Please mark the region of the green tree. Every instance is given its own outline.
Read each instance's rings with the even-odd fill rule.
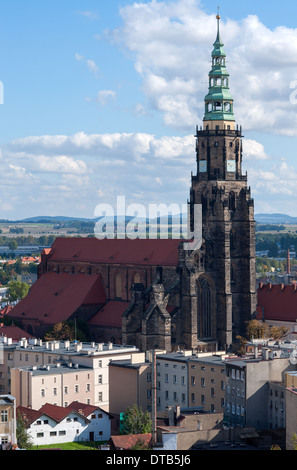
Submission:
[[[19,448],[24,449],[30,450],[32,448],[33,444],[29,435],[28,434],[25,420],[24,419],[21,414],[22,413],[17,412],[16,423],[16,433],[17,443]]]
[[[120,434],[126,435],[129,434],[144,434],[152,432],[152,422],[148,411],[144,412],[140,407],[139,409],[135,403],[133,406],[126,409],[124,413],[122,421],[121,420]]]
[[[71,341],[75,339],[75,334],[74,327],[73,327],[69,325],[65,322],[60,322],[56,324],[55,324],[52,329],[47,332],[44,337],[45,341],[62,340],[71,340]]]
[[[18,244],[16,240],[11,240],[8,244],[9,249],[12,251],[16,250],[18,248]]]
[[[19,301],[26,297],[29,291],[29,285],[26,283],[18,281],[11,281],[8,286],[7,292],[6,293],[6,297],[10,302]]]

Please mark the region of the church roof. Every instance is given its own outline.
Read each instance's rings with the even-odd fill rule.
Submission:
[[[119,301],[109,301],[89,320],[88,324],[91,325],[110,326],[120,328],[122,327],[122,318],[123,312],[127,309],[131,302]]]
[[[128,239],[105,239],[101,240],[96,238],[57,238],[53,245],[51,250],[48,255],[48,260],[53,261],[77,261],[94,263],[111,264],[145,265],[162,266],[176,266],[178,263],[178,248],[182,240],[174,239],[138,239],[134,240]]]
[[[83,305],[94,305],[98,304],[98,309],[106,302],[106,298],[102,282],[101,275],[70,274],[66,273],[59,274],[53,272],[43,274],[31,287],[28,295],[22,301],[18,303],[10,313],[11,318],[34,319],[46,324],[52,324],[60,322],[67,321],[78,308]]]

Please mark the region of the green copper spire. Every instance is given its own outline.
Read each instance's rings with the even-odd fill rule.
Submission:
[[[217,35],[212,54],[212,69],[209,74],[209,91],[205,98],[205,112],[204,121],[235,121],[233,111],[233,100],[229,90],[229,75],[226,69],[226,54],[223,48],[224,44],[222,42],[220,35],[220,16],[217,14]]]

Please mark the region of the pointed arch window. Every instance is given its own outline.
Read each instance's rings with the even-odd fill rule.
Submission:
[[[231,211],[235,211],[235,195],[233,191],[231,191],[229,195],[229,210]]]
[[[212,330],[211,326],[212,322],[212,307],[211,290],[208,281],[203,277],[199,282],[199,290],[200,292],[198,306],[198,332],[199,338],[204,339],[211,338],[212,334]]]

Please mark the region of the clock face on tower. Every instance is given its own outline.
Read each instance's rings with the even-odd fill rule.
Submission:
[[[236,170],[236,164],[234,160],[228,160],[227,163],[227,171],[230,172],[235,172]]]
[[[199,172],[204,173],[207,171],[207,161],[205,160],[201,160],[199,163]]]

